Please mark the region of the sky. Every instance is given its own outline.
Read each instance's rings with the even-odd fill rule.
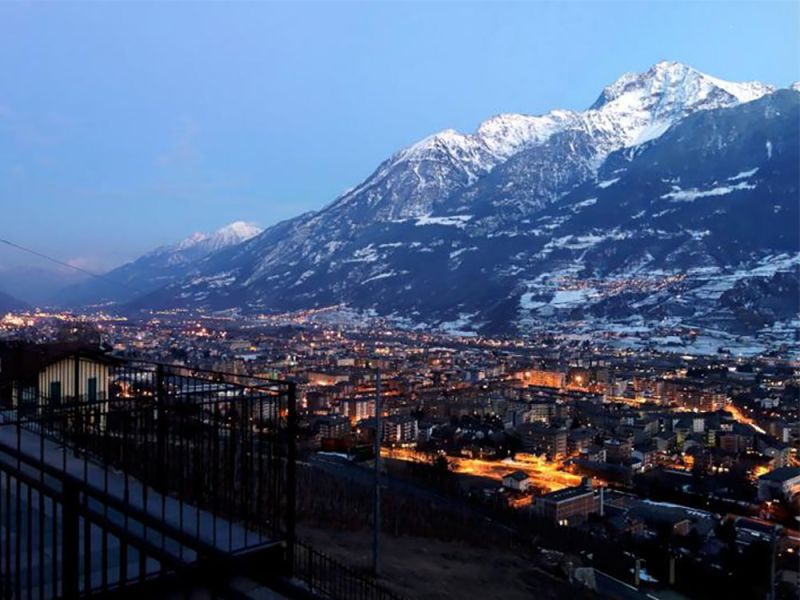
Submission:
[[[800,78],[800,3],[794,2],[589,2],[469,3],[353,2],[347,3],[145,2],[0,2],[0,237],[99,273],[160,245],[177,241],[196,231],[211,231],[238,219],[266,226],[325,205],[370,174],[390,153],[446,127],[472,132],[482,120],[501,112],[543,113],[555,108],[583,110],[623,72],[645,70],[660,59],[678,60],[717,77],[736,81],[756,79],[783,87]],[[0,247],[0,270],[42,263],[15,250]]]

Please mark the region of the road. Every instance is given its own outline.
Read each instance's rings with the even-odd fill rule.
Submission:
[[[581,477],[562,470],[564,466],[559,462],[551,462],[542,457],[519,453],[512,459],[508,458],[501,461],[495,461],[448,456],[447,459],[455,473],[479,476],[501,481],[504,475],[514,471],[524,471],[530,478],[530,486],[550,492],[577,485],[581,482]],[[410,449],[397,448],[399,449],[384,449],[383,456],[399,460],[418,462],[430,462],[429,456]]]

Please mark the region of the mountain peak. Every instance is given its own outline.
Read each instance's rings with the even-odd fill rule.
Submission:
[[[470,143],[469,137],[451,128],[448,128],[426,137],[403,150],[400,153],[403,159],[416,159],[427,158],[430,152],[440,150],[448,151],[463,148]]]
[[[570,111],[562,110],[554,110],[544,115],[536,116],[521,114],[504,113],[492,117],[482,122],[477,130],[476,137],[496,155],[502,158],[507,158],[522,148],[534,143],[541,143],[548,139],[552,134],[575,120],[576,115]]]
[[[120,266],[108,273],[108,281],[117,281],[128,282],[125,287],[109,286],[107,281],[99,280],[91,280],[79,286],[74,286],[68,295],[67,302],[76,302],[119,301],[133,290],[143,295],[172,282],[185,274],[188,268],[213,253],[246,241],[261,233],[262,229],[253,223],[242,221],[235,221],[211,233],[197,232],[174,244],[161,246],[124,265]]]
[[[217,230],[212,237],[223,237],[230,238],[234,237],[241,241],[245,241],[257,235],[262,232],[262,228],[254,223],[239,220],[231,223]]]
[[[164,246],[156,249],[154,252],[170,252],[176,250],[181,250],[193,247],[206,241],[210,237],[208,234],[201,232],[195,232],[172,246]]]
[[[235,221],[219,229],[212,233],[196,232],[176,244],[158,248],[151,253],[157,255],[179,253],[187,251],[207,253],[248,240],[261,233],[262,229],[253,223],[242,221]]]
[[[607,107],[639,105],[643,108],[659,112],[676,111],[682,112],[699,108],[715,108],[754,100],[773,91],[774,87],[756,81],[738,83],[725,81],[703,73],[688,65],[675,61],[665,60],[656,63],[643,73],[625,73],[613,83],[605,88],[590,110],[599,110]]]

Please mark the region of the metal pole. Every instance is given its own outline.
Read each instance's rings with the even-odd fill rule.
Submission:
[[[297,390],[295,382],[288,382],[288,403],[287,428],[288,442],[286,484],[287,490],[286,540],[287,558],[287,576],[292,577],[294,573],[295,544],[296,536],[296,478],[297,442]]]
[[[165,370],[162,364],[156,365],[156,463],[158,485],[162,494],[162,500],[167,491],[166,450],[166,407]]]
[[[675,582],[675,554],[672,552],[670,552],[669,561],[669,577],[668,581],[670,586],[674,586]]]
[[[80,354],[76,351],[74,359],[73,388],[73,420],[74,418],[73,429],[74,433],[79,437],[83,434],[82,410],[80,406],[80,378],[81,374],[80,363]],[[75,457],[79,456],[79,444],[76,439],[74,450]]]
[[[376,369],[376,401],[375,406],[376,424],[374,445],[375,465],[373,520],[373,571],[376,576],[380,574],[380,558],[379,547],[381,520],[380,504],[381,500],[380,495],[380,475],[382,427],[381,384],[380,373],[380,369]]]
[[[776,574],[776,565],[777,543],[778,539],[777,532],[777,527],[773,524],[772,530],[770,572],[770,600],[776,600],[776,590],[775,586]]]
[[[79,491],[73,484],[64,482],[63,490],[61,546],[62,554],[62,596],[66,598],[79,597],[79,555],[80,551],[79,526]]]
[[[800,571],[800,553],[798,553],[798,571]],[[800,600],[800,586],[798,586],[797,595],[798,600]],[[800,517],[795,517],[795,518],[799,523],[800,521]]]
[[[80,402],[80,356],[78,352],[76,352],[74,357],[73,388],[73,403],[77,406]]]

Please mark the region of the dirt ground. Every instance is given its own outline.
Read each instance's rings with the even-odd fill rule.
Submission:
[[[531,567],[528,561],[511,552],[476,547],[461,543],[414,537],[392,537],[384,534],[381,539],[382,563],[382,584],[411,600],[462,600],[470,598],[516,600],[571,598],[575,600],[592,597],[566,583]],[[303,524],[298,527],[298,537],[347,565],[365,570],[371,567],[372,535],[369,531],[339,531]]]

